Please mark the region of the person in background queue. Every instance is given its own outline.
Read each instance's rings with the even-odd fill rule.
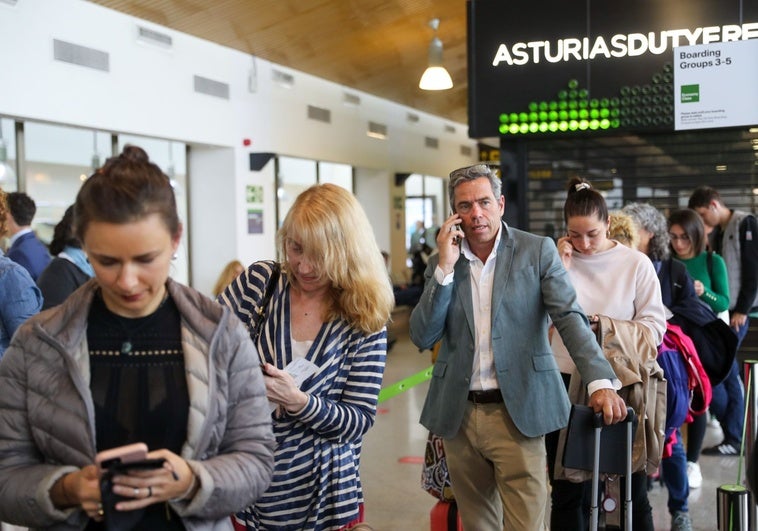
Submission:
[[[25,268],[8,258],[0,248],[0,359],[10,342],[11,338],[19,326],[29,318],[39,312],[43,303],[42,294]],[[7,194],[0,189],[0,238],[7,233]]]
[[[624,206],[622,211],[633,218],[638,232],[638,240],[637,249],[649,258],[655,269],[661,288],[661,299],[667,310],[667,315],[673,316],[688,306],[702,305],[696,293],[692,279],[684,264],[671,257],[670,247],[671,243],[667,220],[663,214],[651,204],[633,202]],[[668,430],[666,444],[661,462],[662,479],[669,493],[667,506],[671,517],[671,531],[691,531],[692,525],[689,513],[688,499],[690,491],[688,465],[681,434],[681,426],[676,426]],[[679,399],[685,402],[691,400],[691,391],[685,389],[687,396]],[[674,383],[676,374],[666,375],[667,380]],[[668,427],[676,415],[666,418]],[[668,387],[667,392],[675,391],[676,387]],[[673,394],[666,399],[678,400]]]
[[[227,263],[221,272],[212,290],[213,297],[218,297],[225,288],[245,270],[244,266],[240,261],[235,259]]]
[[[645,370],[648,361],[647,354],[654,360],[666,329],[665,311],[661,298],[660,288],[653,266],[644,255],[610,238],[610,215],[604,197],[585,180],[577,177],[570,180],[563,212],[567,234],[557,241],[558,252],[576,292],[579,304],[588,315],[603,316],[625,324],[624,334],[634,334],[633,349],[618,350],[615,357],[627,359],[629,370]],[[574,483],[558,477],[555,459],[559,452],[559,434],[555,432],[547,436],[551,484],[551,530],[585,530],[589,520],[590,482]],[[637,530],[653,531],[652,511],[647,495],[647,445],[636,445],[644,455],[635,459],[632,480],[633,521]],[[567,388],[571,386],[577,367],[568,354],[566,342],[553,334],[551,345]],[[638,429],[635,442],[643,440],[642,431]],[[651,456],[651,461],[661,456]]]
[[[89,262],[78,238],[74,235],[73,220],[73,204],[66,209],[63,217],[55,227],[53,237],[49,247],[51,253],[54,257],[41,273],[37,283],[44,296],[43,310],[61,304],[74,291],[89,280],[94,274],[94,270]]]
[[[705,225],[701,217],[693,209],[682,209],[674,212],[669,216],[668,225],[671,249],[676,259],[683,263],[694,282],[693,287],[697,296],[717,314],[725,312],[727,322],[730,297],[726,264],[721,256],[707,249],[707,238]],[[690,489],[700,488],[703,480],[701,471],[698,463],[706,433],[709,414],[695,416],[687,426],[687,446],[686,450],[688,481]]]
[[[12,192],[6,195],[8,208],[6,214],[7,231],[9,235],[9,247],[7,251],[8,258],[22,265],[36,282],[41,273],[51,260],[50,254],[45,246],[37,237],[31,227],[36,211],[36,205],[33,199],[23,192]]]
[[[694,190],[687,205],[700,215],[709,233],[709,248],[723,257],[726,266],[729,289],[730,326],[737,332],[738,348],[748,331],[750,314],[758,309],[758,221],[752,213],[727,208],[717,190],[704,186]],[[724,435],[724,440],[716,446],[702,450],[703,455],[739,456],[742,440],[744,405],[743,389],[736,358],[732,367],[724,381],[713,387],[711,411],[720,422]]]

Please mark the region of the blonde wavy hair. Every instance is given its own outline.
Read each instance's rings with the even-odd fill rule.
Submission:
[[[212,294],[216,297],[230,284],[238,277],[240,273],[245,271],[245,266],[238,260],[233,260],[228,262],[221,272],[212,290]]]
[[[609,225],[609,238],[614,239],[632,249],[636,249],[639,242],[639,235],[633,218],[628,214],[621,211],[612,211],[609,215],[610,222]]]
[[[0,188],[0,237],[5,236],[8,229],[7,226],[7,219],[6,214],[8,213],[7,198],[7,193]]]
[[[333,184],[311,186],[297,197],[277,234],[277,244],[281,256],[286,257],[286,242],[290,240],[298,242],[305,256],[319,273],[331,281],[331,302],[327,311],[327,319],[343,318],[354,327],[366,333],[375,333],[382,329],[388,321],[394,305],[394,297],[381,253],[369,221],[362,207],[350,192]],[[295,277],[289,276],[290,280],[295,283]],[[284,270],[288,270],[285,258]]]

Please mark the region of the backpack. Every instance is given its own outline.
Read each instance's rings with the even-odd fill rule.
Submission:
[[[689,376],[681,354],[676,350],[668,349],[662,344],[658,349],[657,361],[663,371],[666,382],[666,415],[664,440],[668,440],[674,431],[685,423],[688,414],[690,399]]]
[[[710,404],[712,393],[711,385],[699,359],[697,352],[690,338],[677,326],[667,322],[667,329],[662,343],[658,348],[659,353],[657,360],[664,372],[667,383],[666,439],[686,421],[704,413]]]
[[[670,323],[678,326],[686,335],[690,337],[696,349],[697,354],[712,386],[719,384],[725,379],[730,370],[736,356],[737,344],[737,336],[733,329],[718,317],[709,306],[695,297],[680,302],[675,294],[676,283],[672,280],[670,284],[671,292],[671,304],[669,308],[674,315],[669,319]],[[669,272],[673,266],[675,260],[669,260]],[[673,273],[669,275],[674,278]]]
[[[687,419],[688,422],[707,411],[712,399],[712,385],[700,360],[695,346],[690,337],[685,334],[681,328],[667,321],[667,328],[662,345],[678,352],[682,359],[687,371],[689,383],[690,397]]]

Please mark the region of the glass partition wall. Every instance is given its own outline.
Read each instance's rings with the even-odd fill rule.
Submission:
[[[16,143],[14,129],[14,123],[12,120],[0,117],[0,186],[4,191],[9,192],[16,191],[18,187],[16,156]]]
[[[171,276],[181,283],[189,284],[188,218],[189,214],[187,152],[189,148],[185,143],[157,138],[107,132],[31,121],[17,122],[10,118],[0,117],[0,185],[5,192],[23,191],[35,200],[37,210],[32,227],[43,242],[49,244],[55,227],[68,206],[72,204],[82,183],[110,157],[119,154],[126,144],[136,145],[144,149],[152,161],[156,163],[170,179],[175,192],[179,215],[185,227],[177,254],[172,264]],[[281,224],[298,194],[313,184],[333,183],[354,193],[354,169],[351,165],[283,156],[276,156],[276,183],[277,227]],[[427,192],[436,187],[430,182],[426,182]],[[7,248],[7,240],[3,239],[1,243],[3,249]]]
[[[312,185],[330,183],[340,186],[354,194],[353,177],[354,173],[351,165],[304,159],[286,156],[278,156],[276,161],[277,167],[277,228],[281,226],[297,195]]]
[[[48,245],[52,238],[53,230],[68,206],[72,204],[82,183],[111,156],[120,152],[124,145],[132,144],[143,148],[151,159],[168,175],[174,188],[180,218],[187,227],[188,204],[186,190],[186,144],[153,138],[127,135],[112,135],[106,132],[28,121],[18,125],[12,120],[0,117],[0,186],[7,192],[20,190],[26,193],[35,201],[37,208],[32,227],[42,241]],[[186,229],[171,269],[171,276],[182,283],[189,282]],[[16,156],[18,144],[23,147],[19,152],[19,162]],[[3,248],[7,248],[7,239],[3,244]]]
[[[405,180],[405,214],[406,248],[410,256],[414,250],[413,245],[420,236],[431,249],[436,248],[436,232],[449,214],[448,200],[446,194],[446,179],[440,177],[412,174]],[[419,232],[419,228],[423,231],[414,238],[414,233]]]

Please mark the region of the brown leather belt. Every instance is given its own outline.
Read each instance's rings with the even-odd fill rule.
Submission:
[[[469,391],[468,396],[468,400],[474,403],[480,404],[503,403],[503,398],[500,389],[491,389],[493,390],[479,391]]]

